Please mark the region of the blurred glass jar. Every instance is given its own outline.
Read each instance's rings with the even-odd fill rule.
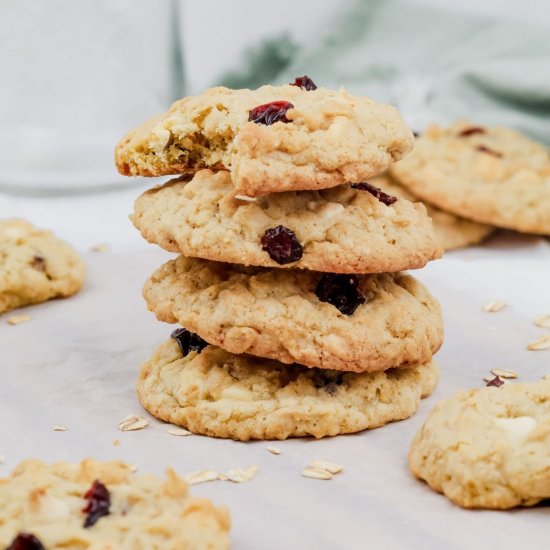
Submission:
[[[0,0],[0,67],[2,78],[0,89],[0,189],[13,191],[90,189],[130,181],[118,175],[113,162],[114,146],[124,133],[147,118],[166,109],[181,92],[182,74],[177,33],[177,3],[173,0]]]

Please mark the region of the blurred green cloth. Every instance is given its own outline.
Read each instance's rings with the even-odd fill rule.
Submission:
[[[257,47],[246,68],[228,75],[223,80],[224,85],[254,87],[268,82],[277,83],[292,82],[295,76],[307,74],[319,85],[334,88],[343,86],[352,92],[396,105],[413,129],[421,130],[431,122],[449,122],[457,118],[467,118],[480,123],[511,126],[550,146],[550,39],[548,29],[527,24],[454,12],[428,6],[389,0],[360,0],[343,4],[345,10],[328,33],[302,48],[294,47],[286,37],[266,42],[262,47]]]

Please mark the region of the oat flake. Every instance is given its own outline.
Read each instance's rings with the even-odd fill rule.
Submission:
[[[541,336],[539,339],[528,344],[527,349],[533,351],[537,351],[541,350],[550,349],[550,334],[544,336]]]
[[[502,301],[495,300],[490,302],[483,307],[483,311],[488,312],[497,312],[503,309],[507,304],[506,302]]]
[[[122,431],[131,431],[140,430],[145,428],[149,425],[150,421],[146,417],[142,416],[134,415],[129,415],[120,422],[117,428]]]
[[[22,314],[20,315],[16,315],[12,316],[7,320],[8,324],[13,326],[21,324],[30,321],[32,318],[28,315]]]

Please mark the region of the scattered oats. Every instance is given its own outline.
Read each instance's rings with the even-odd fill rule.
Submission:
[[[192,432],[180,427],[174,427],[167,430],[167,433],[174,436],[185,436],[192,435]]]
[[[506,302],[502,301],[495,300],[490,302],[483,307],[483,311],[488,312],[497,312],[503,309],[507,304]]]
[[[135,473],[138,469],[138,467],[137,466],[133,464],[129,464],[128,466],[131,473]]]
[[[56,425],[53,427],[53,431],[67,431],[67,426],[61,425]]]
[[[243,470],[238,468],[229,470],[225,475],[220,475],[219,478],[237,483],[247,482],[255,476],[259,469],[258,465],[253,464]]]
[[[31,316],[23,314],[19,315],[16,315],[12,316],[7,320],[8,324],[13,326],[21,324],[27,322],[31,320]]]
[[[493,368],[492,370],[491,368],[491,373],[495,376],[505,379],[514,379],[518,378],[518,373],[512,370],[500,368]]]
[[[328,480],[332,479],[333,475],[329,472],[325,470],[314,468],[310,468],[308,467],[302,470],[302,476],[315,479]]]
[[[91,251],[100,253],[104,253],[109,251],[110,249],[109,245],[105,243],[102,243],[94,245],[91,247]]]
[[[547,315],[541,315],[536,318],[534,322],[535,325],[541,327],[546,328],[550,328],[550,315],[546,314]]]
[[[114,439],[112,443],[115,447],[118,447],[120,444],[120,440],[118,439]]]
[[[324,470],[332,474],[336,474],[342,471],[344,469],[340,465],[330,462],[322,460],[311,460],[307,466],[309,468]]]
[[[281,454],[281,450],[278,448],[274,446],[269,446],[265,449],[272,454],[276,455],[280,455]]]
[[[129,431],[140,430],[146,428],[150,423],[149,419],[143,416],[133,415],[129,415],[120,422],[117,428],[122,431]]]
[[[248,202],[256,202],[257,200],[257,198],[238,194],[234,196],[235,199]]]
[[[542,336],[539,339],[528,344],[527,349],[532,351],[536,351],[541,350],[550,349],[550,334]]]
[[[193,472],[184,477],[184,481],[189,485],[193,485],[206,482],[213,481],[219,479],[219,473],[213,470],[206,469],[194,472]]]

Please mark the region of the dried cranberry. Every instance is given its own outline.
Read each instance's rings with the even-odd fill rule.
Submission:
[[[486,386],[491,387],[498,387],[502,386],[505,382],[498,376],[496,376],[488,382],[487,381]]]
[[[30,533],[24,533],[20,532],[14,539],[10,545],[6,550],[45,550],[45,548],[38,538]]]
[[[303,248],[293,231],[282,225],[273,228],[267,229],[261,239],[262,249],[268,253],[271,259],[281,265],[298,261],[303,256]]]
[[[199,353],[209,344],[196,334],[191,332],[184,328],[178,328],[171,333],[171,337],[177,342],[184,357],[188,355],[192,351]]]
[[[366,302],[366,298],[362,293],[359,287],[359,281],[357,275],[337,274],[325,274],[320,279],[315,289],[316,296],[323,302],[327,302],[336,307],[342,313],[350,317],[360,305]]]
[[[45,272],[45,258],[41,257],[42,256],[35,255],[31,261],[30,266],[38,271]]]
[[[479,134],[485,134],[486,132],[485,128],[479,127],[471,127],[463,130],[457,135],[460,137],[468,137],[472,135]]]
[[[296,77],[295,82],[290,84],[299,87],[304,90],[309,91],[316,90],[317,88],[316,84],[307,76],[305,75],[301,77]]]
[[[482,152],[493,156],[497,158],[502,158],[502,153],[493,150],[488,147],[483,145],[479,145],[476,149],[480,152]]]
[[[332,396],[335,396],[338,390],[338,386],[342,385],[343,379],[343,372],[334,373],[329,371],[322,371],[319,369],[315,369],[312,379],[314,386],[318,389],[322,389]]]
[[[379,201],[388,206],[391,205],[397,201],[397,197],[389,195],[385,193],[380,189],[366,182],[362,183],[352,184],[351,187],[355,189],[366,191],[376,197]]]
[[[87,514],[84,524],[84,527],[87,528],[92,526],[103,516],[109,515],[110,501],[110,494],[105,485],[98,480],[95,480],[89,490],[85,493],[84,498],[88,501],[86,506],[81,511]]]
[[[269,103],[263,104],[256,107],[249,111],[249,118],[247,120],[258,124],[271,125],[277,122],[289,123],[291,121],[286,118],[286,113],[289,109],[294,108],[293,104],[287,101],[274,101]]]

